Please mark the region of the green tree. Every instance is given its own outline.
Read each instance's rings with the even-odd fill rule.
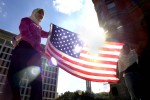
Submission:
[[[94,94],[93,92],[87,92],[81,91],[77,90],[79,91],[71,92],[68,91],[63,94],[59,95],[59,97],[54,100],[109,100],[109,93],[105,92],[99,93]]]

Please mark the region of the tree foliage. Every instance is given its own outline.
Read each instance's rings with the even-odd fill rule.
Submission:
[[[93,92],[87,92],[81,91],[77,90],[79,91],[71,92],[68,91],[63,94],[59,95],[58,98],[54,99],[57,100],[109,100],[109,93],[105,92],[99,93],[94,94]]]

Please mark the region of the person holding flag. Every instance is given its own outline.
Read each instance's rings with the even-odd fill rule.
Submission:
[[[14,46],[14,49],[12,53],[11,61],[7,77],[8,77],[8,81],[12,90],[13,98],[12,100],[21,100],[20,92],[20,88],[19,83],[24,73],[26,72],[29,77],[29,83],[31,87],[31,89],[30,100],[42,100],[42,85],[41,70],[41,55],[43,54],[44,50],[41,46],[41,38],[48,38],[48,37],[50,34],[50,32],[47,32],[43,31],[41,25],[40,27],[40,23],[44,16],[44,10],[40,8],[36,8],[38,9],[34,9],[31,16],[22,18],[20,23],[19,28],[20,34],[16,37],[14,37],[12,42]],[[39,73],[35,76],[34,80],[31,76],[28,75],[31,75],[31,71],[29,69],[33,70],[32,69],[32,68],[34,69],[35,68],[39,70]],[[18,43],[16,42],[19,41]]]

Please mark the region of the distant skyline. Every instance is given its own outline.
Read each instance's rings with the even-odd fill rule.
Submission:
[[[0,0],[0,29],[2,29],[16,34],[20,34],[18,28],[21,18],[25,17],[29,17],[31,14],[33,9],[38,8],[42,8],[45,10],[45,14],[44,18],[41,23],[42,28],[46,31],[50,31],[50,24],[53,23],[68,30],[81,34],[87,38],[88,40],[92,40],[93,39],[92,35],[97,33],[97,29],[99,28],[97,16],[93,5],[92,0]],[[72,91],[80,90],[85,91],[86,89],[86,81],[77,77],[73,76],[61,69],[59,71],[58,85],[58,89],[56,90],[60,93],[64,93],[66,91]],[[93,92],[99,92],[104,91],[106,90],[103,85],[95,82],[92,82],[92,88]],[[47,39],[42,39],[42,44],[46,44]],[[94,37],[95,41],[92,41],[93,44],[98,41]]]

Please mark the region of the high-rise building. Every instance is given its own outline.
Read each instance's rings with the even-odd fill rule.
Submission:
[[[103,27],[107,32],[107,40],[110,41],[127,42],[136,44],[140,44],[140,47],[138,48],[139,52],[147,42],[148,34],[150,34],[150,0],[92,0],[93,3],[96,11],[100,27]],[[123,83],[122,85],[114,84],[110,83],[111,93],[112,94],[117,95],[117,98],[120,100],[129,100],[125,97],[127,97],[128,93],[124,92],[127,91],[125,86]],[[120,80],[123,81],[125,80]],[[118,92],[115,91],[117,90]],[[141,44],[142,42],[142,46]]]
[[[15,36],[15,34],[0,29],[0,98],[3,94],[3,88],[6,82],[6,79],[9,68],[11,53],[13,49],[13,47],[10,41],[13,36]],[[42,57],[41,62],[42,60],[42,88],[43,96],[43,100],[54,100],[54,99],[57,95],[57,89],[58,75],[58,71],[59,71],[58,67],[51,66],[50,67],[46,58]],[[28,86],[28,77],[25,71],[24,76],[20,82],[20,88],[21,86],[20,92],[22,100],[29,100],[30,94],[30,86]]]
[[[92,92],[91,89],[91,81],[87,81],[86,79],[86,91],[88,92]]]

